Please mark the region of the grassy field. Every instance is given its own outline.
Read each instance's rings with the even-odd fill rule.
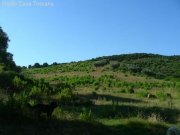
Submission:
[[[0,134],[5,135],[15,134],[20,135],[50,135],[94,135],[98,134],[107,135],[111,134],[116,135],[165,135],[167,128],[173,125],[180,127],[180,85],[178,77],[173,79],[172,77],[167,76],[162,79],[144,74],[131,72],[130,70],[126,71],[119,69],[112,69],[113,64],[117,65],[117,61],[108,61],[110,62],[89,61],[68,63],[41,68],[36,68],[26,69],[21,72],[22,75],[33,80],[41,80],[37,84],[30,89],[22,92],[8,95],[7,93],[2,92],[0,96],[2,100],[0,106],[1,110],[0,111]],[[33,106],[39,103],[46,104],[50,103],[51,101],[55,101],[59,104],[54,110],[52,114],[52,118],[47,118],[45,113],[43,113],[37,118],[32,110],[27,107],[27,102]],[[27,83],[17,78],[15,80],[17,86],[27,85]],[[52,86],[51,93],[49,91],[50,86]],[[147,95],[151,95],[149,99]],[[100,67],[99,64],[103,64]],[[168,72],[171,72],[169,68]]]

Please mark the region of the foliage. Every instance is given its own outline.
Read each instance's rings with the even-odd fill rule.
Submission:
[[[5,70],[18,70],[14,61],[13,60],[13,55],[11,53],[7,52],[8,44],[9,40],[10,41],[8,36],[7,35],[2,29],[0,26],[0,64],[4,64],[5,68]]]
[[[167,94],[166,96],[165,92],[161,91],[158,91],[156,94],[157,98],[161,100],[161,101],[165,101],[167,98]]]
[[[139,97],[147,97],[148,95],[148,91],[146,90],[142,90],[138,92]]]
[[[27,84],[28,83],[20,78],[21,77],[15,76],[13,80],[13,85],[17,88],[15,89],[24,90],[26,88]]]
[[[109,61],[105,59],[98,61],[94,63],[94,66],[97,67],[101,67],[106,65],[109,64]]]
[[[168,78],[166,77],[173,78],[178,78],[180,75],[180,57],[179,55],[175,56],[166,56],[153,54],[139,53],[135,53],[133,54],[129,54],[117,55],[101,57],[94,59],[91,60],[94,61],[99,61],[103,60],[112,61],[116,61],[120,63],[119,69],[120,71],[131,72],[139,74],[143,74],[149,76],[157,78]]]
[[[126,92],[131,94],[135,92],[133,88],[134,87],[130,87],[126,90],[128,91]]]
[[[34,97],[37,98],[41,96],[42,92],[40,88],[36,86],[33,86],[29,94],[30,97]]]
[[[61,101],[66,102],[68,102],[72,100],[74,96],[71,89],[67,88],[63,89],[60,93],[60,95]]]
[[[87,109],[88,108],[82,108],[82,111],[79,116],[80,120],[91,121],[95,120],[93,118],[92,111]]]

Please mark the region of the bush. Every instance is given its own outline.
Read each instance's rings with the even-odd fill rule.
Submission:
[[[33,97],[37,97],[41,96],[42,91],[41,90],[39,87],[35,86],[33,86],[29,94],[29,96]]]
[[[17,74],[16,72],[10,71],[7,71],[0,73],[0,88],[5,89],[3,90],[14,90],[13,79]],[[15,91],[11,91],[13,92]]]
[[[5,67],[5,65],[0,63],[0,73],[2,73],[4,71]]]
[[[17,76],[15,76],[13,80],[13,84],[16,88],[18,90],[22,90],[26,87],[27,83],[26,81],[21,80],[21,78]]]
[[[83,108],[82,111],[79,116],[79,119],[87,121],[93,121],[94,120],[93,117],[91,110],[86,109],[88,108]]]
[[[126,93],[126,90],[124,89],[120,90],[118,90],[117,93]]]
[[[60,93],[60,95],[61,101],[66,102],[71,101],[73,98],[73,94],[71,89],[67,88],[63,89]]]
[[[156,77],[156,75],[152,70],[148,69],[144,69],[140,72],[148,76]]]
[[[133,88],[131,87],[127,89],[127,93],[130,93],[131,94],[135,92]]]
[[[162,91],[160,91],[156,93],[157,98],[163,101],[165,101],[167,98],[167,94],[166,94]]]
[[[112,69],[114,70],[118,68],[119,68],[120,65],[117,61],[116,63],[112,63],[111,66]]]
[[[96,86],[94,89],[96,92],[99,88],[99,86]]]
[[[139,97],[147,97],[148,95],[148,94],[147,90],[143,90],[143,91],[138,92]]]
[[[105,59],[98,61],[95,63],[94,64],[95,67],[101,67],[106,65],[109,64],[109,61]]]

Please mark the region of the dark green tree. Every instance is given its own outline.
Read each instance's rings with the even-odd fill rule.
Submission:
[[[16,65],[14,61],[13,60],[13,55],[11,53],[7,52],[8,44],[9,40],[10,41],[7,35],[0,26],[0,63],[5,65],[5,70],[16,70]]]
[[[45,62],[45,64],[44,62],[42,66],[44,67],[48,67],[49,65],[49,64]]]
[[[35,63],[33,67],[36,68],[40,68],[42,66],[38,63]]]

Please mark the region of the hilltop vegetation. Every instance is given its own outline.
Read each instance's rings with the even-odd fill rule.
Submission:
[[[60,64],[55,62],[51,65],[45,63],[41,65],[37,63],[28,67],[18,67],[13,60],[12,55],[7,50],[9,39],[7,35],[0,28],[0,43],[1,47],[0,54],[0,114],[0,134],[50,134],[54,135],[58,134],[67,135],[65,134],[90,135],[100,134],[105,135],[113,134],[116,135],[129,135],[133,134],[137,135],[141,134],[148,135],[165,135],[166,129],[173,124],[180,127],[180,56],[166,56],[141,53],[101,57],[85,61],[66,63]],[[52,116],[48,117],[45,112],[39,112],[35,109],[31,109],[40,106],[51,107],[51,102],[57,103],[57,107],[53,110]]]
[[[76,62],[61,64],[53,63],[52,65],[46,66],[49,64],[45,64],[41,65],[36,63],[35,64],[34,66],[28,66],[33,69],[28,71],[30,72],[28,73],[34,72],[38,73],[59,72],[69,72],[76,71],[85,72],[89,72],[97,70],[97,68],[102,68],[104,72],[105,71],[113,71],[115,72],[120,71],[126,73],[130,73],[136,75],[140,75],[152,77],[160,79],[164,79],[168,80],[173,79],[179,79],[180,77],[180,57],[179,55],[175,56],[166,56],[151,54],[140,53],[136,53],[134,54],[118,55],[101,57],[94,59],[86,61]],[[39,69],[41,67],[45,67],[47,68]]]

